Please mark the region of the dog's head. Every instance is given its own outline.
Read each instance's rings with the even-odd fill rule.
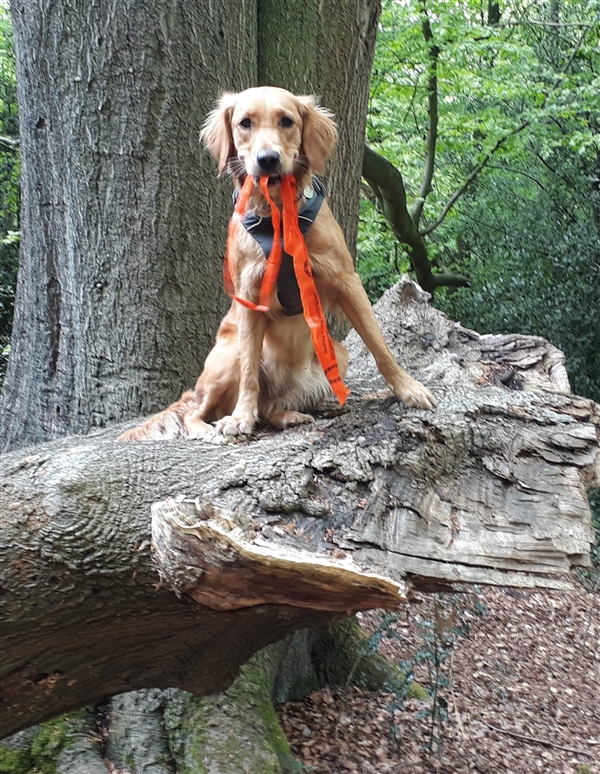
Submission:
[[[214,111],[210,113],[202,130],[201,137],[210,152],[218,162],[220,175],[228,168],[237,179],[250,175],[255,178],[267,175],[275,182],[283,175],[293,174],[299,179],[311,172],[323,172],[335,144],[337,134],[336,127],[329,112],[318,106],[313,96],[296,96],[283,89],[272,87],[257,87],[235,94],[223,94]]]

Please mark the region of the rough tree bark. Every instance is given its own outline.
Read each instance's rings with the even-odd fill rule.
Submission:
[[[276,0],[260,0],[258,20],[258,70],[260,83],[279,85],[298,93],[313,93],[321,96],[325,105],[334,113],[339,129],[339,139],[327,178],[329,197],[333,212],[343,228],[350,250],[354,252],[358,228],[359,190],[371,69],[376,39],[376,27],[380,10],[380,0],[365,0],[341,3],[337,0],[311,0],[299,4]]]
[[[22,166],[22,242],[11,356],[6,380],[2,417],[2,445],[7,448],[90,429],[116,419],[149,412],[166,403],[196,378],[226,304],[220,289],[220,261],[229,205],[226,186],[215,187],[215,168],[198,143],[198,129],[219,90],[244,88],[255,80],[256,12],[253,4],[203,4],[166,1],[70,4],[45,0],[14,0],[12,7],[16,47]]]
[[[564,587],[570,566],[587,563],[592,534],[586,489],[600,484],[599,407],[591,401],[570,395],[560,352],[539,337],[480,335],[451,322],[424,302],[423,293],[409,281],[388,291],[376,309],[390,346],[413,372],[431,386],[441,402],[435,412],[408,410],[388,396],[361,343],[350,334],[352,398],[346,411],[325,411],[314,425],[278,434],[265,430],[240,443],[217,445],[193,442],[118,444],[114,440],[121,427],[5,455],[1,478],[3,653],[0,714],[5,734],[82,704],[135,688],[176,686],[201,694],[222,690],[253,651],[297,628],[318,624],[363,608],[402,605],[409,587],[438,588],[455,581]]]

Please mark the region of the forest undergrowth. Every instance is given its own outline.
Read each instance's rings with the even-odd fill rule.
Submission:
[[[477,597],[478,610],[472,603],[455,607],[437,597],[420,596],[390,623],[381,612],[362,614],[362,623],[374,633],[383,622],[385,631],[378,648],[397,663],[411,665],[414,677],[429,692],[429,700],[403,699],[393,692],[366,692],[357,687],[339,691],[317,691],[302,702],[286,704],[280,711],[281,721],[297,757],[308,773],[331,774],[348,771],[362,774],[419,774],[430,771],[457,774],[600,774],[600,603],[597,594],[579,584],[571,591],[488,588]],[[462,632],[451,632],[460,625]]]

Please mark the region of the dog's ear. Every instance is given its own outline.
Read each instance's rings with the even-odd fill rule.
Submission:
[[[302,96],[297,98],[300,102],[303,119],[302,140],[302,151],[307,156],[311,169],[316,172],[325,172],[326,163],[332,152],[337,139],[337,128],[331,113],[317,104],[315,98],[311,96]]]
[[[208,115],[200,134],[200,138],[214,158],[218,161],[218,171],[220,175],[224,172],[227,166],[228,159],[236,155],[231,126],[231,117],[235,103],[235,94],[226,93],[222,95],[215,109]]]

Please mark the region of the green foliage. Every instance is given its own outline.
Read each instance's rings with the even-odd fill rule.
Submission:
[[[10,16],[7,8],[0,5],[0,381],[5,369],[11,332],[18,259],[19,235],[19,185],[20,167],[18,150],[15,144],[18,139],[18,123],[14,52]]]
[[[4,744],[0,744],[0,774],[30,774],[31,770],[31,758],[28,751],[13,749]]]
[[[516,161],[512,173],[494,169],[460,205],[456,217],[450,220],[445,233],[453,236],[457,245],[457,256],[449,261],[450,266],[459,268],[471,278],[472,287],[438,294],[437,303],[450,317],[482,332],[517,332],[541,335],[564,351],[574,392],[600,400],[600,321],[598,316],[600,279],[600,247],[594,211],[594,198],[600,211],[600,194],[581,191],[578,186],[584,173],[580,159],[565,152],[558,154],[554,152],[547,163],[561,172],[559,179],[542,164],[532,159],[528,168]]]
[[[476,0],[414,0],[404,3],[385,1],[374,66],[367,140],[402,171],[410,201],[416,201],[422,179],[430,133],[428,87],[435,45],[439,124],[437,137],[435,175],[420,224],[421,231],[436,223],[445,205],[481,162],[485,165],[428,238],[429,257],[434,266],[470,276],[471,288],[437,292],[435,302],[452,317],[482,332],[512,331],[543,335],[565,351],[574,391],[600,400],[600,319],[597,312],[600,281],[600,3],[596,0],[562,0],[552,6],[558,16],[550,18],[551,4],[502,3],[499,24],[487,19],[487,6]],[[363,205],[358,252],[358,269],[372,299],[393,283],[406,265],[405,256],[395,257],[391,231],[370,203]],[[426,13],[433,37],[429,42],[422,32]]]
[[[378,213],[373,203],[366,198],[362,198],[360,205],[360,218],[359,225],[361,236],[357,249],[357,262],[363,283],[371,301],[375,302],[387,288],[394,284],[409,267],[409,262],[382,215]]]

